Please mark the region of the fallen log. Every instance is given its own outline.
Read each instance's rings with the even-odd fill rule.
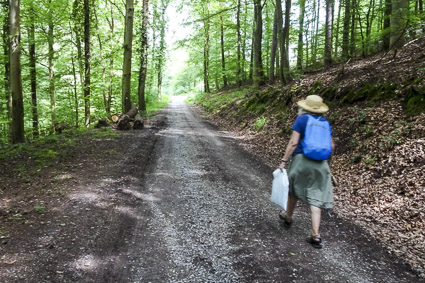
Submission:
[[[130,130],[132,126],[130,123],[131,118],[134,118],[138,113],[137,105],[134,103],[133,103],[131,108],[126,114],[121,116],[117,124],[117,128],[120,130]]]
[[[98,120],[97,125],[96,123],[95,128],[100,128],[109,126],[109,121],[106,117],[105,119],[102,119]]]
[[[117,123],[118,122],[122,115],[121,113],[115,113],[117,114],[113,114],[111,117],[111,119],[113,123]]]
[[[134,130],[141,129],[145,128],[144,127],[144,124],[142,116],[138,113],[135,117],[135,119],[133,127]]]

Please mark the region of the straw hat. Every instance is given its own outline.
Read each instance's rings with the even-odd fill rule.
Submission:
[[[307,111],[315,113],[323,113],[328,112],[329,108],[325,103],[324,105],[323,100],[320,96],[316,95],[308,95],[305,100],[302,100],[298,102],[297,103],[299,107]]]

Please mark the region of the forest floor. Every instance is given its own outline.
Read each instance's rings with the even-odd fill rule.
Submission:
[[[321,250],[316,250],[304,241],[310,230],[309,212],[305,205],[299,205],[292,228],[288,229],[277,218],[278,209],[269,201],[273,168],[239,145],[246,140],[229,132],[224,132],[208,122],[183,103],[182,99],[174,98],[170,105],[153,118],[142,131],[119,132],[102,130],[76,135],[69,133],[51,137],[43,143],[27,145],[2,154],[0,161],[0,257],[0,282],[7,282],[419,282],[423,280],[396,256],[388,254],[373,237],[351,222],[332,213],[323,215],[322,235],[325,247]]]

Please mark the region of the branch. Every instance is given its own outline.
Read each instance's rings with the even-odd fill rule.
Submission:
[[[191,22],[187,22],[183,24],[187,25],[198,22],[202,22],[218,15],[228,11],[231,10],[233,10],[237,8],[237,6],[233,7],[232,7],[221,10],[213,14],[207,16],[207,17],[195,20]]]

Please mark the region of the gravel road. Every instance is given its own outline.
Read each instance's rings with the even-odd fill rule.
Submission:
[[[358,228],[332,214],[324,213],[321,231],[325,247],[318,251],[304,241],[310,230],[309,215],[305,205],[300,204],[291,229],[286,229],[278,219],[278,208],[269,202],[273,170],[258,158],[243,150],[238,139],[205,121],[184,103],[183,98],[177,97],[157,117],[161,128],[128,133],[122,143],[129,145],[116,162],[93,162],[92,167],[84,172],[98,171],[88,179],[82,178],[75,179],[76,187],[67,197],[67,201],[57,208],[55,218],[34,230],[33,239],[25,245],[21,244],[14,252],[27,260],[1,269],[0,281],[7,282],[357,282],[420,282],[419,278],[381,248]]]

